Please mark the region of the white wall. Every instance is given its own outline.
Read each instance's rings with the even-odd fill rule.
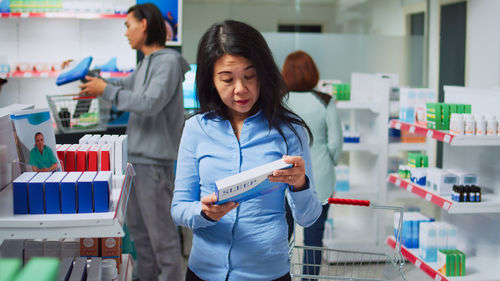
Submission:
[[[467,67],[467,86],[487,88],[488,87],[499,87],[500,83],[499,79],[500,73],[499,69],[500,65],[500,17],[499,13],[500,9],[500,1],[484,0],[472,0],[468,2],[467,11]]]

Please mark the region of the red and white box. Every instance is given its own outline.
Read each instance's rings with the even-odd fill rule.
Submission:
[[[88,153],[88,163],[87,161],[88,166],[87,170],[90,171],[99,171],[99,160],[100,156],[99,149],[99,145],[92,145]]]
[[[68,172],[72,172],[76,171],[76,154],[79,147],[79,144],[72,144],[66,151],[66,171]]]
[[[71,145],[69,144],[62,144],[64,145],[60,145],[56,148],[58,160],[60,161],[62,167],[62,171],[66,171],[66,152]]]
[[[88,153],[90,149],[90,145],[86,144],[82,144],[84,145],[80,145],[77,151],[76,164],[76,170],[82,172],[87,171],[87,165]]]
[[[113,171],[114,166],[113,164],[114,160],[113,155],[113,144],[106,144],[101,146],[100,147],[100,155],[99,170],[102,171]]]

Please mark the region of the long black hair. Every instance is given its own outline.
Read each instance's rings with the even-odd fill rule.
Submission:
[[[151,3],[147,3],[143,4],[138,4],[133,6],[128,9],[127,14],[133,12],[134,17],[139,21],[146,18],[147,24],[147,31],[146,29],[147,36],[145,44],[146,46],[154,45],[165,46],[167,32],[164,19],[159,8],[155,5]]]
[[[254,109],[260,109],[267,120],[270,128],[275,128],[288,144],[280,125],[284,123],[298,136],[297,132],[291,124],[296,124],[306,127],[312,144],[312,133],[304,121],[297,115],[285,107],[283,97],[288,94],[287,86],[273,58],[271,51],[262,35],[255,29],[247,24],[232,20],[227,20],[220,23],[213,24],[202,37],[198,46],[196,79],[197,97],[200,107],[198,113],[210,113],[222,119],[229,119],[228,109],[221,99],[213,82],[214,63],[225,54],[244,57],[252,62],[255,68],[260,86],[260,95],[258,101],[254,104]]]

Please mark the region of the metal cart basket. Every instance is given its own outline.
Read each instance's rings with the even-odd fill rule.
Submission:
[[[332,204],[353,205],[371,207],[375,209],[379,209],[390,210],[400,212],[396,241],[396,251],[393,257],[383,253],[339,250],[320,247],[300,246],[295,244],[295,236],[290,245],[289,255],[290,257],[290,273],[293,280],[352,280],[356,281],[375,280],[406,280],[403,273],[404,264],[404,260],[401,253],[400,242],[400,230],[402,225],[403,213],[403,207],[384,206],[372,204],[367,200],[361,200],[334,198],[329,198],[327,203]],[[334,255],[336,263],[332,264],[322,264],[322,260],[328,255]]]
[[[55,121],[59,130],[66,133],[77,132],[102,131],[106,129],[110,114],[111,104],[101,98],[97,98],[90,96],[80,96],[77,94],[70,94],[66,95],[47,95],[46,98]]]

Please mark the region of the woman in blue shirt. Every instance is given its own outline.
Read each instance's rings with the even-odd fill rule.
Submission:
[[[261,34],[247,24],[228,20],[211,26],[203,36],[198,46],[196,79],[197,95],[200,107],[199,113],[186,121],[179,150],[174,195],[171,212],[175,222],[193,230],[193,243],[185,280],[290,280],[289,269],[287,230],[285,215],[285,189],[289,190],[287,197],[295,219],[301,225],[307,227],[317,219],[321,212],[321,206],[314,188],[306,127],[302,119],[284,107],[282,99],[287,93],[286,85],[273,59],[270,49]],[[274,171],[269,180],[278,184],[277,190],[240,203],[231,202],[221,205],[213,204],[217,201],[215,181],[281,158],[292,164],[292,168]]]

